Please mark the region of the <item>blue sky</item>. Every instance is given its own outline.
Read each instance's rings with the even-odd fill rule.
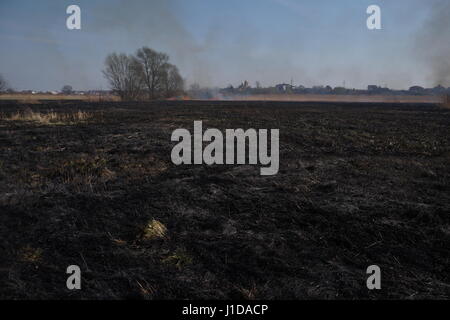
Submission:
[[[265,85],[294,81],[297,85],[341,85],[345,80],[347,87],[363,88],[370,84],[386,85],[396,88],[406,88],[414,84],[434,86],[429,64],[418,51],[427,49],[417,47],[417,34],[423,31],[430,13],[431,4],[438,1],[400,0],[226,0],[0,0],[0,71],[15,89],[57,90],[67,83],[78,89],[106,89],[107,85],[101,72],[106,55],[115,51],[129,53],[144,45],[168,53],[189,83],[197,82],[203,85],[216,86],[236,85],[246,79],[252,84],[258,81]],[[72,4],[80,5],[82,12],[82,30],[70,31],[66,29],[66,8]],[[382,30],[371,31],[366,28],[366,8],[373,3],[382,8]]]

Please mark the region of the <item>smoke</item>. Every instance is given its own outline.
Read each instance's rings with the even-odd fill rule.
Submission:
[[[132,0],[119,0],[106,6],[102,6],[93,11],[95,18],[93,31],[110,39],[117,39],[116,50],[131,53],[141,47],[146,46],[169,54],[173,63],[179,66],[183,74],[187,74],[192,81],[207,84],[210,79],[208,58],[206,54],[209,45],[209,37],[202,43],[195,39],[189,31],[182,25],[179,3],[175,0]]]
[[[246,21],[238,20],[233,20],[232,25],[226,17],[222,19],[210,20],[207,28],[201,31],[197,30],[194,36],[189,29],[193,22],[190,10],[178,0],[119,0],[105,7],[100,7],[92,13],[95,17],[93,32],[100,34],[109,39],[117,39],[116,44],[108,46],[110,50],[122,51],[130,53],[142,46],[148,46],[156,50],[168,53],[172,62],[178,66],[182,75],[186,77],[189,84],[197,83],[201,86],[213,87],[231,84],[235,85],[247,79],[252,83],[259,81],[264,85],[287,81],[299,74],[305,79],[307,78],[305,70],[295,62],[300,60],[299,54],[285,47],[284,55],[280,55],[276,50],[267,50],[263,45],[269,46],[270,42],[274,40],[266,37],[256,28]],[[286,47],[291,45],[292,41],[287,41]],[[270,47],[277,48],[277,42]],[[209,5],[206,0],[204,6]],[[234,32],[239,28],[239,33]],[[301,40],[299,35],[296,40]]]
[[[447,0],[439,0],[437,1],[430,1],[431,9],[430,15],[425,21],[423,28],[418,34],[416,48],[418,54],[420,58],[427,66],[430,70],[429,80],[435,85],[439,85],[450,86],[450,43],[449,39],[450,29],[450,2]]]
[[[285,83],[308,86],[319,85],[342,86],[344,81],[347,87],[363,88],[368,84],[376,84],[399,88],[428,82],[450,86],[450,43],[447,38],[450,33],[450,0],[430,0],[425,3],[419,0],[387,1],[383,7],[383,31],[367,31],[365,27],[365,3],[350,6],[342,5],[330,0],[324,2],[283,0],[260,1],[160,0],[78,0],[82,13],[82,31],[70,31],[65,28],[67,2],[59,1],[53,5],[41,5],[49,0],[34,3],[24,0],[0,0],[0,38],[9,44],[2,47],[0,67],[12,84],[22,88],[46,88],[60,89],[63,84],[71,84],[75,89],[106,88],[106,83],[101,74],[105,57],[112,52],[134,53],[139,47],[146,46],[170,54],[172,63],[178,66],[188,85],[196,83],[203,87],[224,87],[230,84],[235,86],[247,79],[253,87],[257,80],[263,86]],[[427,17],[423,24],[418,18]],[[404,7],[411,7],[411,13]],[[18,2],[28,3],[19,6]]]
[[[200,24],[204,30],[195,29],[196,17],[209,21],[198,11],[209,6],[208,1],[201,5],[196,1],[191,7],[185,2],[178,0],[112,0],[107,6],[101,5],[89,11],[95,19],[86,25],[92,26],[90,30],[102,36],[105,55],[113,51],[131,52],[144,45],[169,54],[173,63],[179,67],[181,74],[187,78],[188,84],[196,83],[210,87],[238,84],[245,79],[253,85],[256,80],[265,86],[289,81],[293,78],[294,84],[312,85],[319,84],[341,85],[345,79],[348,86],[361,88],[370,83],[402,88],[407,84],[412,85],[419,81],[450,86],[450,42],[447,38],[450,33],[450,0],[430,0],[425,4],[418,0],[407,0],[411,7],[429,11],[421,29],[417,30],[413,36],[389,29],[391,20],[399,17],[405,25],[424,13],[410,13],[403,15],[405,3],[386,9],[386,22],[389,32],[368,34],[373,43],[366,51],[358,42],[363,43],[362,32],[354,35],[355,23],[362,23],[348,18],[350,9],[343,8],[332,16],[328,22],[319,19],[322,6],[309,6],[288,0],[272,0],[281,5],[279,16],[272,18],[278,22],[284,15],[299,14],[298,32],[294,35],[280,30],[268,32],[257,23],[233,18],[233,14],[224,12],[222,19],[215,17],[205,29],[205,23]],[[364,18],[364,4],[352,11],[351,16]],[[429,74],[411,66],[414,62],[422,63]],[[239,10],[246,18],[245,7],[234,4],[234,10]],[[397,58],[406,56],[410,62],[396,63]],[[387,48],[383,51],[373,51],[377,47]],[[334,32],[333,37],[321,31]],[[412,43],[415,53],[409,52]],[[347,49],[356,45],[355,51]],[[349,31],[339,33],[340,28]],[[259,14],[255,8],[254,16]]]

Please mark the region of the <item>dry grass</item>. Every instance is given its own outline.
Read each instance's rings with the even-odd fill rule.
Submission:
[[[237,97],[235,100],[250,101],[285,101],[308,102],[351,102],[366,103],[364,102],[373,103],[440,103],[441,99],[439,96],[419,96],[397,95],[334,95],[312,94],[278,94],[272,95],[269,94],[265,95],[258,95]]]
[[[448,109],[450,109],[450,95],[445,95],[443,99],[442,107]]]
[[[119,101],[120,99],[119,97],[111,95],[62,95],[40,94],[0,94],[0,101],[16,101],[30,103],[38,103],[41,101],[63,101],[74,100],[91,102],[106,101]]]
[[[160,222],[154,219],[153,219],[147,226],[144,232],[144,238],[148,240],[152,240],[156,239],[163,238],[166,236],[167,230],[166,226]]]
[[[176,249],[172,254],[162,260],[163,263],[172,264],[176,266],[180,271],[184,267],[193,263],[193,259],[191,255],[184,249]]]
[[[113,179],[115,174],[107,168],[107,160],[101,157],[95,157],[93,158],[85,158],[66,160],[47,171],[47,177],[51,179],[56,179],[66,185],[70,184],[78,186],[88,186],[92,190],[91,186],[99,183],[103,183]]]
[[[41,261],[42,259],[42,253],[43,253],[42,249],[38,248],[34,248],[29,246],[25,246],[20,252],[20,260],[26,262],[37,263]]]
[[[83,122],[88,120],[92,118],[93,114],[88,112],[80,111],[67,113],[47,112],[35,112],[30,109],[24,111],[20,111],[10,115],[4,114],[0,114],[0,120],[11,121],[17,121],[36,122],[42,124],[70,124]]]

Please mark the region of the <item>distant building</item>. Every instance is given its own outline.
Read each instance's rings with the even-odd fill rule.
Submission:
[[[246,90],[250,88],[249,82],[246,79],[245,82],[244,80],[238,88],[238,90],[242,91]]]
[[[277,91],[281,92],[285,92],[293,90],[295,88],[294,86],[290,84],[282,83],[283,84],[278,84],[274,87],[278,90]]]
[[[421,92],[425,91],[425,88],[424,88],[420,86],[413,86],[409,88],[409,91],[414,92]]]
[[[409,88],[409,92],[416,95],[420,94],[424,94],[426,93],[426,89],[420,86],[413,86]]]
[[[439,85],[437,86],[432,89],[433,93],[440,94],[444,93],[446,90],[446,88],[441,85]]]
[[[391,91],[390,89],[386,87],[384,88],[380,86],[374,85],[369,85],[367,89],[368,93],[371,94],[385,94],[390,92]]]

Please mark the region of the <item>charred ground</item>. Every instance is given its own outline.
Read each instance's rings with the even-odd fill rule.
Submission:
[[[450,112],[432,105],[259,102],[171,102],[141,104],[120,103],[52,102],[30,105],[7,102],[0,105],[0,297],[20,299],[136,298],[153,299],[194,298],[296,299],[315,298],[450,298]],[[280,173],[272,177],[259,176],[259,166],[174,166],[170,161],[172,129],[192,128],[194,120],[203,120],[204,128],[280,128]],[[66,267],[73,264],[79,265],[83,273],[82,291],[69,292],[66,288]],[[382,290],[369,292],[366,287],[366,268],[373,263],[382,268]],[[47,118],[13,116],[19,111],[23,114],[54,112],[58,115]],[[60,116],[82,110],[83,117]]]

